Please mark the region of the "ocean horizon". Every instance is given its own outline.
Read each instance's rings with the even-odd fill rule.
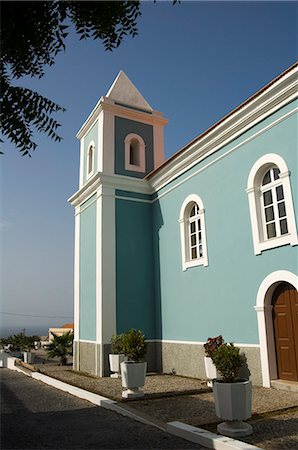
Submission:
[[[48,335],[48,331],[51,325],[39,326],[34,325],[30,326],[31,325],[25,326],[2,326],[1,324],[0,329],[0,338],[6,338],[9,336],[21,333],[25,330],[25,335],[30,336],[36,335],[37,336],[46,336]]]

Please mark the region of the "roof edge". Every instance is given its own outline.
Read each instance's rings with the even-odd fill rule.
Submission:
[[[179,158],[179,160],[183,158],[184,154],[186,154],[188,150],[196,144],[197,144],[213,132],[218,129],[234,117],[240,112],[251,105],[271,88],[275,85],[282,79],[291,73],[295,74],[295,68],[298,69],[298,60],[284,71],[247,99],[223,117],[221,119],[195,138],[171,156],[158,167],[153,171],[148,174],[145,179],[152,181],[154,177],[158,177],[160,172],[172,163],[174,167],[175,160]],[[154,185],[156,184],[155,189],[160,189],[158,181],[156,179],[156,183],[154,181]],[[174,178],[172,170],[176,170],[171,167],[171,180]],[[180,177],[181,173],[179,169],[179,174],[175,175]],[[184,171],[188,170],[186,168]]]

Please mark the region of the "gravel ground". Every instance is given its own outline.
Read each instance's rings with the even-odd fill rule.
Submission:
[[[53,364],[52,365],[43,364],[35,365],[35,369],[66,382],[122,402],[123,407],[133,410],[159,424],[163,425],[171,421],[179,421],[209,429],[215,432],[218,419],[215,413],[213,394],[204,381],[172,375],[151,375],[146,377],[146,383],[144,388],[145,398],[141,400],[123,401],[121,397],[122,387],[119,379],[93,377],[88,375],[72,371],[70,366],[65,367]],[[254,429],[254,434],[241,440],[269,450],[298,449],[298,393],[284,391],[259,387],[253,387],[253,416],[249,421]]]
[[[70,366],[40,365],[34,365],[35,370],[68,383],[107,397],[117,401],[127,401],[122,398],[122,390],[121,379],[116,379],[107,377],[103,378],[88,375],[73,371]],[[145,393],[146,398],[168,397],[186,394],[194,394],[202,392],[209,392],[212,390],[206,386],[206,382],[196,379],[191,379],[184,377],[179,377],[172,375],[150,375],[146,377],[146,382],[143,389]]]

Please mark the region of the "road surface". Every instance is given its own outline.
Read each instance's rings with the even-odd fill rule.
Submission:
[[[1,388],[1,443],[0,448],[4,450],[13,449],[40,449],[63,450],[70,449],[83,450],[92,449],[96,450],[113,449],[171,449],[175,450],[184,449],[204,449],[197,445],[166,433],[156,428],[138,422],[102,408],[46,385],[22,374],[1,367],[0,372]]]

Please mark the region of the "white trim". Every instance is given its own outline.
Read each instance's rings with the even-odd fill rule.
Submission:
[[[96,167],[96,171],[103,171],[103,167],[104,163],[103,164],[104,154],[104,142],[103,129],[104,117],[102,112],[98,117],[97,122],[97,156]]]
[[[94,344],[94,345],[98,343],[94,340],[90,340],[80,339],[77,341],[75,342],[82,343],[87,343]]]
[[[96,194],[96,343],[101,344],[102,342],[102,324],[103,320],[102,313],[102,258],[102,194],[102,187],[100,187]],[[97,363],[96,365],[96,372],[97,370]]]
[[[200,428],[177,421],[167,422],[166,427],[166,431],[171,434],[187,440],[194,443],[199,445],[201,447],[197,447],[194,444],[194,448],[207,448],[221,450],[260,450],[260,448],[229,437],[220,435],[206,430],[207,429]]]
[[[164,343],[177,344],[194,345],[198,345],[202,346],[207,342],[205,341],[187,341],[177,340],[159,339],[146,339],[146,342],[151,343],[149,342],[156,343]],[[233,342],[235,346],[240,347],[259,348],[260,346],[259,344],[255,344],[237,343]]]
[[[79,186],[81,189],[84,183],[84,168],[85,164],[84,163],[84,147],[85,137],[83,136],[80,141],[80,164],[79,181]]]
[[[255,182],[255,178],[260,168],[267,165],[270,166],[273,162],[279,168],[281,173],[288,172],[288,168],[284,160],[280,155],[272,153],[268,153],[270,154],[266,154],[261,157],[256,161],[251,169],[248,179],[247,185],[247,189],[252,188],[253,188]],[[257,182],[261,182],[261,179],[258,179]]]
[[[153,125],[166,125],[169,119],[163,118],[162,113],[154,110],[152,113],[138,110],[127,107],[123,105],[118,105],[113,101],[105,97],[101,97],[94,108],[89,115],[77,134],[76,136],[79,140],[88,132],[95,122],[97,118],[102,111],[107,111],[111,112],[114,116],[126,118],[132,120],[146,124]]]
[[[80,208],[78,205],[75,209],[75,234],[74,257],[74,339],[75,341],[79,340],[79,333],[80,311]]]
[[[125,148],[125,170],[144,173],[146,172],[146,151],[145,153],[146,146],[144,141],[141,136],[138,135],[134,133],[131,133],[126,136],[124,140]],[[132,164],[130,163],[131,143],[135,139],[138,143],[138,160],[139,160],[138,164]]]
[[[294,213],[290,180],[290,173],[284,160],[280,155],[271,153],[262,156],[256,161],[250,171],[248,178],[246,191],[248,195],[249,208],[250,212],[252,233],[254,249],[255,254],[259,255],[262,251],[273,248],[289,244],[293,246],[298,245],[298,238],[296,228],[295,214]],[[267,240],[264,236],[263,226],[264,224],[263,213],[260,202],[260,193],[262,177],[269,168],[275,164],[280,170],[280,184],[282,184],[284,192],[284,200],[286,209],[288,232],[286,235],[278,236]]]
[[[101,206],[102,204],[101,219],[102,223],[101,228],[101,248],[97,249],[101,256],[101,283],[100,287],[101,291],[101,306],[102,310],[101,315],[102,325],[101,344],[109,344],[112,335],[116,333],[116,247],[115,194],[115,190],[112,188],[103,186],[101,193]],[[102,346],[101,368],[102,372],[100,376],[104,376],[103,346]]]
[[[82,203],[96,191],[100,185],[104,185],[105,187],[109,187],[115,189],[133,192],[150,195],[152,194],[152,189],[148,181],[141,179],[127,176],[119,175],[114,175],[97,172],[89,181],[79,190],[68,199],[68,200],[74,207]]]
[[[103,117],[101,126],[102,126],[101,130],[102,148],[102,167],[98,169],[98,170],[107,174],[114,174],[115,170],[115,116],[108,111],[104,111],[101,116]]]
[[[204,166],[200,168],[176,184],[172,187],[160,194],[158,196],[154,201],[159,199],[168,194],[202,172],[223,159],[228,156],[239,148],[245,145],[267,131],[297,112],[298,112],[298,107],[291,111],[275,121],[271,123],[254,134],[230,149],[223,154],[208,163]],[[203,156],[196,161],[193,165],[199,164],[203,160],[214,152],[212,151],[208,154]],[[157,192],[169,183],[165,183],[160,186],[153,186]],[[177,177],[183,174],[182,172],[177,175]],[[150,183],[152,181],[150,177]],[[153,189],[152,192],[156,192]],[[188,167],[191,168],[192,166]]]
[[[252,127],[266,118],[285,105],[289,103],[297,97],[298,76],[298,68],[295,67],[283,76],[280,77],[267,88],[260,93],[255,95],[250,101],[238,108],[231,114],[187,146],[184,150],[177,154],[156,173],[152,173],[150,179],[155,190],[159,190],[167,184],[197,164],[202,157],[206,157],[220,149]]]
[[[183,202],[180,211],[179,219],[180,229],[181,250],[182,262],[182,267],[184,271],[189,268],[202,265],[204,266],[208,266],[207,244],[206,237],[205,212],[202,200],[198,195],[194,194],[190,194]],[[196,203],[199,208],[199,217],[201,225],[202,246],[203,256],[196,259],[190,259],[189,248],[189,231],[188,227],[189,223],[188,217],[186,217],[186,209],[190,203]]]
[[[273,293],[279,283],[286,282],[292,285],[297,289],[298,287],[298,277],[294,273],[284,270],[276,271],[270,274],[264,279],[259,288],[257,295],[256,304],[255,308],[257,315],[259,335],[260,348],[261,366],[263,382],[263,387],[271,387],[271,383],[270,380],[277,378],[276,357],[275,352],[274,333],[272,319],[272,311],[271,302]]]
[[[96,202],[96,198],[93,192],[84,202],[80,207],[78,214],[80,214],[86,210]],[[92,197],[94,197],[92,201],[90,201]],[[86,206],[86,204],[88,201],[89,203]]]

